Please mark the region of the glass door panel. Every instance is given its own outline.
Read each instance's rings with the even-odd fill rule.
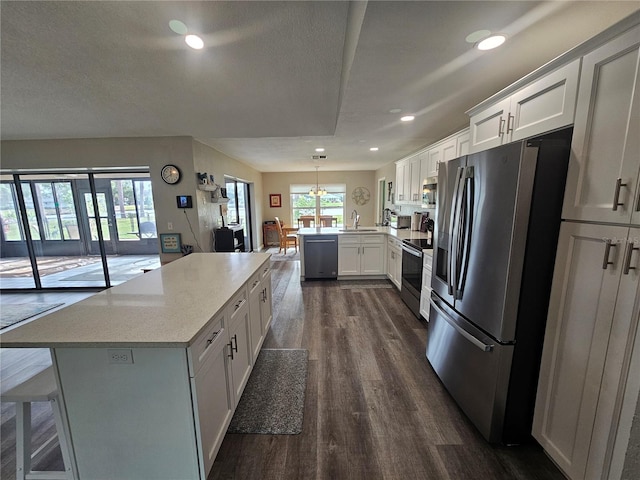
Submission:
[[[107,210],[106,201],[106,195],[103,193],[97,193],[96,195],[98,203],[98,208],[99,216],[103,239],[106,241],[111,241],[111,227]],[[84,196],[85,207],[87,211],[90,230],[92,240],[97,241],[99,238],[99,233],[95,216],[95,212],[93,200],[91,193],[85,193]]]
[[[30,260],[24,232],[24,226],[21,218],[16,189],[12,175],[1,175],[0,181],[0,288],[35,288],[36,284]]]

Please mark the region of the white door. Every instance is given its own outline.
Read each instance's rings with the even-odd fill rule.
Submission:
[[[564,222],[561,229],[546,330],[533,427],[533,434],[548,454],[571,479],[583,479],[585,474],[597,411],[615,308],[616,296],[621,275],[623,248],[615,240],[626,238],[629,228]],[[612,243],[607,246],[606,239],[611,239]]]
[[[269,272],[262,280],[261,286],[263,289],[262,301],[261,306],[261,318],[263,333],[266,337],[267,332],[272,320],[272,295],[271,272]]]
[[[575,105],[580,67],[580,60],[578,59],[555,71],[513,94],[511,98],[510,114],[507,123],[507,129],[508,141],[515,141],[570,125],[574,122]]]
[[[471,153],[482,151],[501,145],[505,142],[506,122],[509,114],[510,102],[510,97],[499,102],[474,115],[470,119],[470,132],[471,142],[470,149]]]
[[[608,478],[603,473],[609,469],[609,448],[613,446],[617,431],[611,426],[616,425],[620,411],[619,403],[624,393],[626,380],[624,373],[633,348],[634,332],[637,326],[640,308],[638,300],[640,271],[640,229],[630,229],[626,239],[621,239],[618,258],[622,275],[620,281],[608,343],[607,354],[602,377],[602,385],[599,397],[587,467],[586,478]]]
[[[366,275],[379,275],[384,274],[384,247],[383,243],[378,245],[361,245],[361,274]]]
[[[639,209],[637,187],[640,158],[640,81],[638,73],[638,64],[640,57],[640,26],[587,55],[583,59],[567,184],[563,209],[563,218],[606,222],[629,223],[633,211]],[[640,221],[640,215],[635,213],[635,221]]]
[[[358,244],[349,244],[345,245],[339,245],[338,262],[338,275],[356,275],[360,273],[360,255],[359,255],[361,246]]]
[[[228,354],[231,360],[231,367],[233,384],[234,402],[234,406],[237,406],[252,369],[251,358],[251,352],[249,338],[249,309],[245,306],[242,311],[237,314],[239,317],[232,324],[229,331],[230,339],[230,343],[227,347]]]
[[[250,281],[248,286],[249,290],[249,307],[250,331],[252,358],[252,363],[254,363],[259,353],[261,347],[264,334],[264,331],[262,323],[262,311],[263,297],[262,284],[260,280],[260,274],[256,274]]]
[[[202,478],[206,478],[213,464],[231,418],[233,411],[227,365],[226,347],[224,342],[220,342],[220,346],[213,352],[192,380],[196,394],[194,400],[196,406],[198,420],[197,425],[199,432],[204,473]]]

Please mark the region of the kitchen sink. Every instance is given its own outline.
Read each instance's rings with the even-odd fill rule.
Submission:
[[[377,232],[378,230],[379,229],[374,229],[360,228],[356,229],[352,228],[353,229],[339,229],[340,232],[358,233],[367,232]]]

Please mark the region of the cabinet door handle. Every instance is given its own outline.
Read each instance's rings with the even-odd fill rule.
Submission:
[[[217,337],[221,331],[222,330],[217,330],[219,331],[215,331],[211,337],[212,338],[207,339],[207,346],[212,344],[213,342]]]
[[[604,257],[602,265],[602,267],[605,271],[608,267],[608,265],[612,265],[615,263],[610,261],[609,262],[610,251],[612,247],[616,247],[618,245],[613,244],[611,240],[606,238],[605,242],[605,246]]]
[[[235,340],[235,346],[232,346],[232,352],[238,352],[238,345],[237,338],[237,334],[236,334],[232,337],[231,342],[233,344]]]
[[[619,178],[616,180],[616,184],[614,192],[613,209],[612,207],[613,212],[618,210],[618,206],[622,206],[625,204],[623,203],[619,203],[619,199],[621,187],[626,187],[627,185],[626,183],[622,183],[622,180],[623,179]]]
[[[505,120],[504,120],[501,115],[499,122],[498,136],[501,137],[504,135],[504,130]]]
[[[513,133],[514,122],[512,122],[512,120],[515,121],[515,117],[513,115],[509,114],[508,113],[507,122],[507,127],[506,132],[507,134],[512,133]]]
[[[623,271],[623,275],[628,275],[631,269],[635,271],[636,267],[631,267],[631,263],[633,251],[640,250],[640,247],[634,247],[634,241],[631,239],[629,239],[626,249],[625,256]]]
[[[226,345],[229,347],[229,352],[228,357],[230,357],[232,361],[234,359],[233,350],[233,341]]]

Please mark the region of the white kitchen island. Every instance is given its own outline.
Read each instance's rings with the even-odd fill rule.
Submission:
[[[185,479],[206,479],[268,329],[271,319],[270,254],[202,253],[190,255],[0,335],[1,347],[50,347],[68,436],[72,449],[72,469],[77,479]]]

